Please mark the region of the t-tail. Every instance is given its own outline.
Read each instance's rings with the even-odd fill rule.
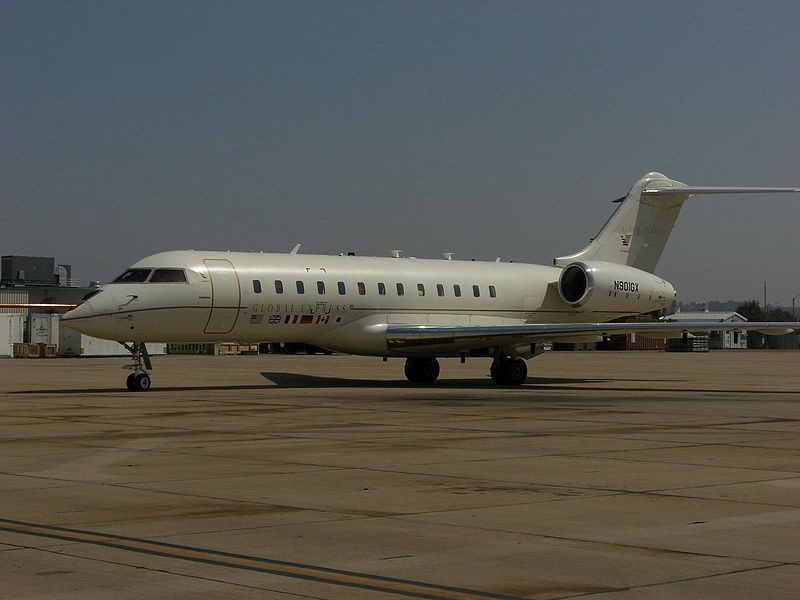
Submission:
[[[658,172],[650,172],[636,182],[625,197],[615,201],[621,203],[597,235],[582,251],[572,255],[556,258],[553,264],[563,267],[576,261],[601,261],[625,265],[652,273],[654,272],[683,204],[690,196],[702,194],[765,193],[800,192],[800,188],[707,187],[689,186],[681,182],[673,180]]]

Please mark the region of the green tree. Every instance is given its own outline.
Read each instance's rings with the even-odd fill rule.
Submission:
[[[735,310],[749,321],[764,321],[764,312],[757,300],[747,300]]]
[[[792,322],[792,316],[791,312],[782,308],[779,308],[769,308],[767,311],[765,321],[785,322]]]

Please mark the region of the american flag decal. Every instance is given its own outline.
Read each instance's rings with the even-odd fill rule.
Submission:
[[[252,314],[249,320],[250,325],[251,324],[261,324],[263,320],[264,315],[258,314]]]
[[[631,238],[632,238],[632,234],[629,234],[625,235],[620,235],[621,240],[623,247],[629,247]]]

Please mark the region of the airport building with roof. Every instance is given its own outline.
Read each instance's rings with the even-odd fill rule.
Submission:
[[[716,349],[747,349],[747,331],[714,331],[712,323],[743,322],[748,321],[744,316],[734,311],[696,311],[686,312],[680,311],[663,317],[663,321],[683,321],[708,322],[709,328],[708,348],[711,350]]]

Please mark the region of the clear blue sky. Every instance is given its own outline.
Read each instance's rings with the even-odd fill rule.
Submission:
[[[581,248],[604,222],[618,196],[650,169],[695,185],[800,185],[800,2],[788,2],[162,2],[4,2],[0,3],[0,160],[1,254],[51,255],[72,265],[81,280],[110,278],[133,261],[159,250],[186,248],[285,251],[302,241],[304,252],[386,254],[395,247],[422,258],[453,250],[458,257],[543,262]],[[658,270],[676,285],[683,300],[761,297],[762,280],[769,281],[771,300],[787,303],[800,291],[800,197],[699,197],[686,204]]]

